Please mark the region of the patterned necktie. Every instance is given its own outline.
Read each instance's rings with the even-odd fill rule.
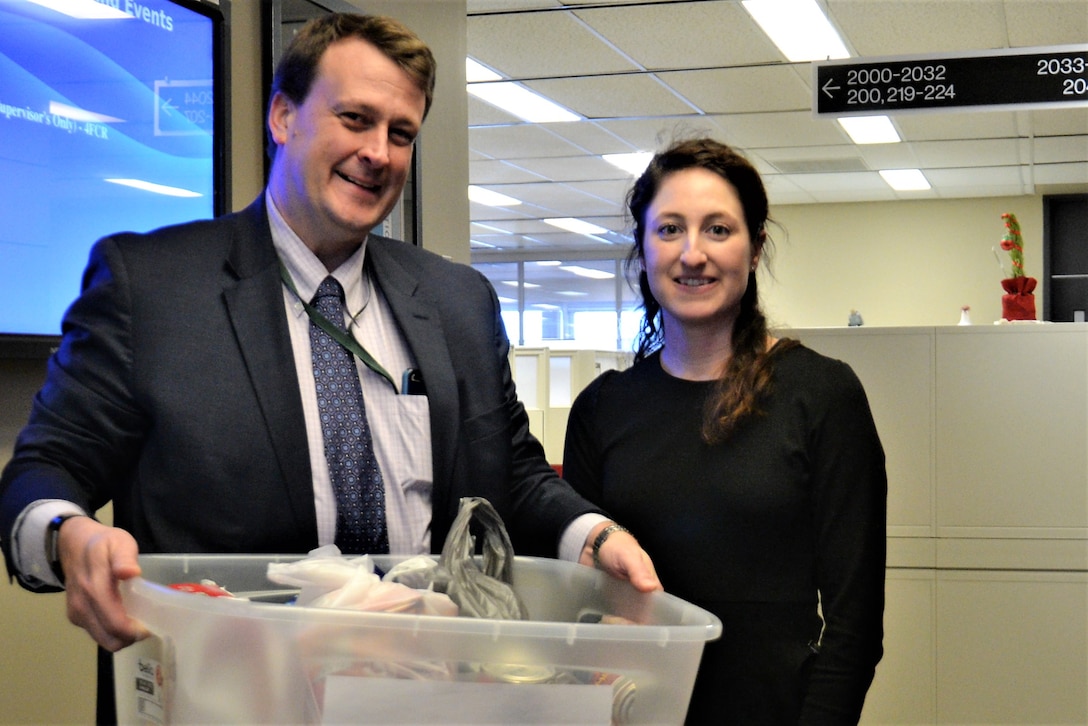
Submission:
[[[352,354],[311,321],[310,332],[314,375],[326,458],[337,502],[336,544],[344,554],[376,554],[389,552],[382,476],[375,456],[358,373]],[[344,317],[343,290],[339,283],[330,275],[319,286],[312,304],[326,318],[342,329]]]

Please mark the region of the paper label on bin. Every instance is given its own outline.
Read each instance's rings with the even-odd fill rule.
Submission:
[[[142,721],[157,724],[164,724],[164,714],[163,691],[164,677],[161,663],[157,660],[140,656],[136,661],[136,672],[133,686],[137,718]]]
[[[576,684],[519,684],[435,681],[344,676],[329,676],[326,681],[322,724],[362,723],[399,724],[583,724],[610,725],[612,716],[612,688],[603,686]]]

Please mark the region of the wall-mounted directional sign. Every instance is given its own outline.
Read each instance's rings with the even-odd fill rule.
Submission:
[[[827,61],[813,63],[813,114],[839,116],[947,108],[1088,106],[1088,48],[1087,44],[1046,48],[1015,49],[936,56],[897,57]]]

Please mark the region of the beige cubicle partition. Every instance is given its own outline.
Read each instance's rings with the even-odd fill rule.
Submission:
[[[543,443],[548,462],[561,465],[566,428],[570,407],[578,393],[590,382],[606,370],[623,369],[630,365],[632,354],[616,351],[576,350],[561,350],[545,348],[513,348],[510,354],[513,373],[519,396],[529,415],[531,432]]]
[[[886,451],[889,477],[888,564],[885,657],[878,669],[862,720],[869,724],[1088,724],[1088,326],[1079,323],[925,328],[796,330],[791,333],[814,349],[850,363],[864,383]]]
[[[886,453],[889,480],[887,599],[885,618],[885,652],[863,713],[863,724],[1088,724],[1088,324],[1032,324],[890,328],[837,328],[784,331],[817,351],[848,362],[864,383]],[[515,375],[539,437],[554,464],[560,462],[569,403],[604,366],[623,368],[630,362],[623,354],[540,349],[514,350]]]

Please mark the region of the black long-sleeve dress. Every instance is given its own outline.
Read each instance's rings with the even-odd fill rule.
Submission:
[[[605,372],[581,393],[573,405],[568,424],[563,474],[575,488],[633,531],[653,559],[666,590],[717,614],[723,621],[723,636],[706,648],[688,714],[688,723],[786,724],[791,723],[856,723],[882,652],[887,484],[884,455],[861,382],[847,365],[798,345],[777,355],[771,392],[761,405],[762,413],[747,420],[726,443],[710,446],[700,436],[704,404],[715,384],[677,379],[664,372],[655,353],[624,372]]]

